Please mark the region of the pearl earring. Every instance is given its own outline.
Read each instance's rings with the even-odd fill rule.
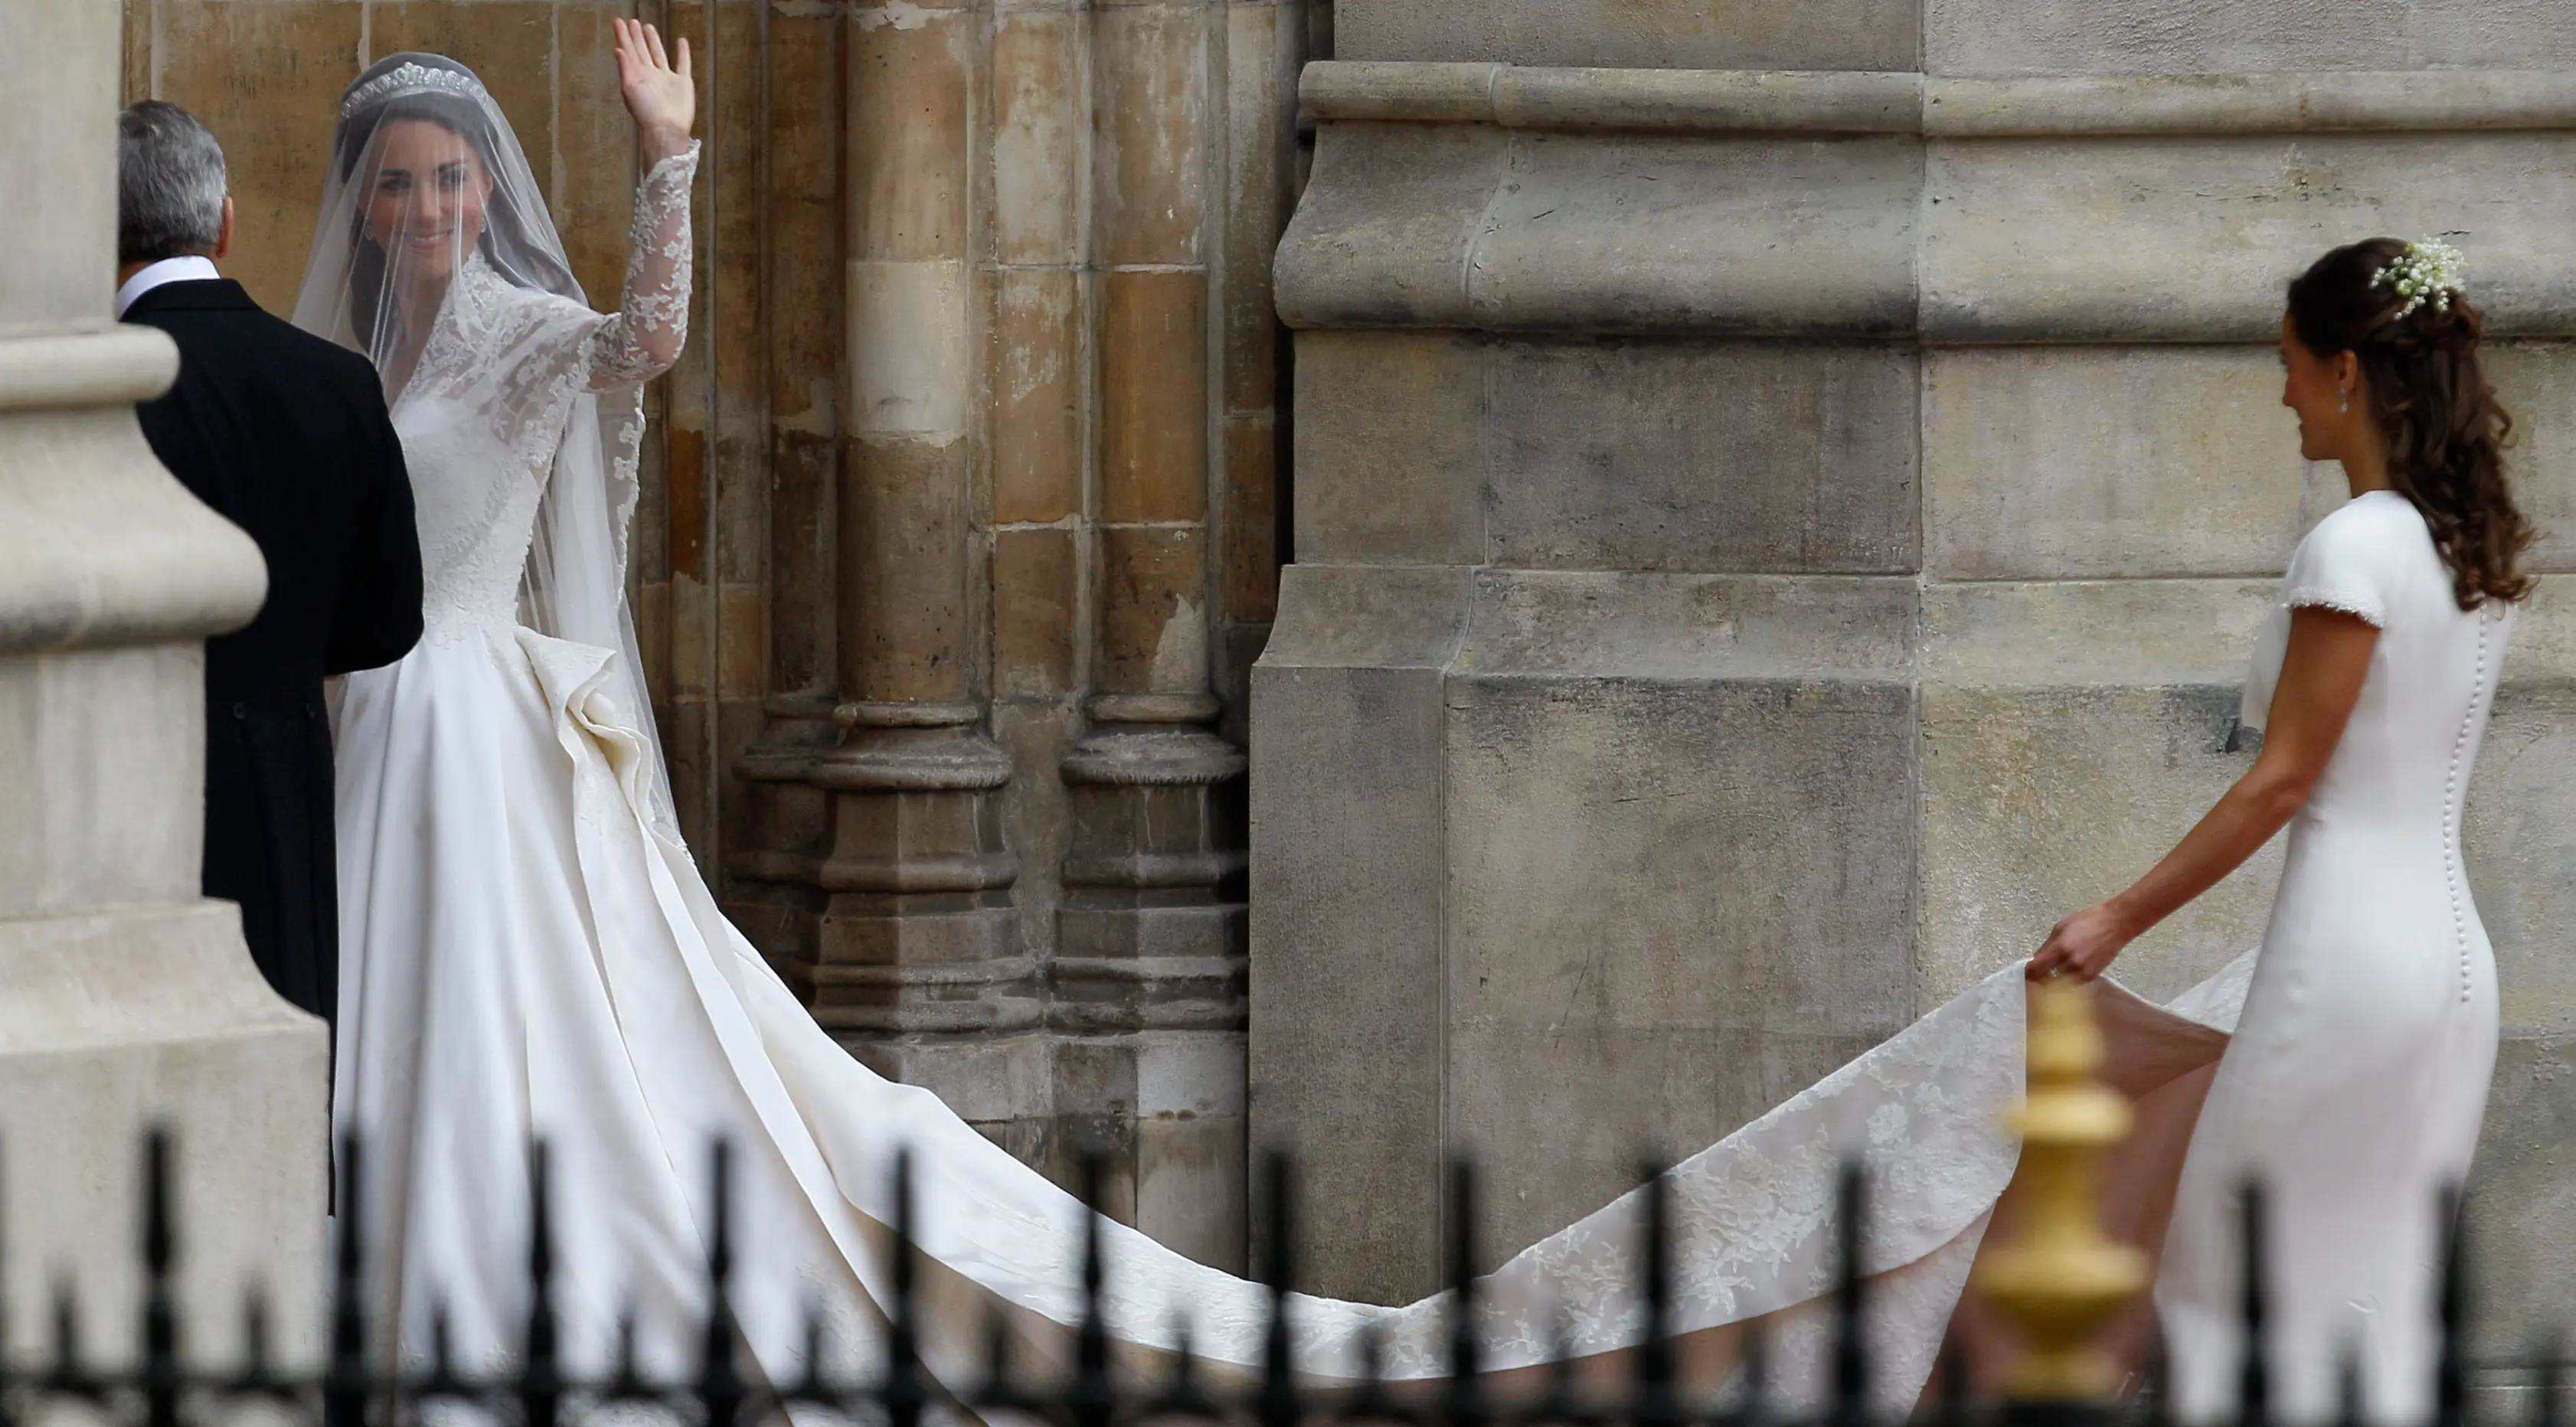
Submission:
[[[2349,413],[2349,392],[2338,390],[2338,408],[2339,412]]]

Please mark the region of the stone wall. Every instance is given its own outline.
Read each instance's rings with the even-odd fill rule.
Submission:
[[[2062,5],[2049,0],[1838,0],[1793,9],[1569,0],[1345,0],[1335,59],[1304,73],[1315,166],[1278,260],[1281,308],[1296,332],[1296,556],[1253,688],[1252,1126],[1303,1147],[1318,1290],[1402,1300],[1436,1282],[1445,1147],[1478,1150],[1509,1186],[1481,1204],[1483,1250],[1500,1258],[1617,1192],[1642,1149],[1694,1150],[2039,942],[2052,922],[2141,873],[2251,760],[2230,735],[2249,639],[2296,537],[2340,498],[2339,472],[2302,466],[2271,351],[2285,280],[2335,241],[2456,231],[2500,339],[2493,369],[2523,424],[2518,466],[2546,577],[2519,630],[2469,813],[2470,870],[2503,964],[2507,1040],[2481,1166],[2484,1328],[2509,1352],[2545,1321],[2549,1271],[2576,1249],[2570,1166],[2567,801],[2576,482],[2576,75],[2576,11],[2478,2]],[[2171,993],[2260,939],[2277,848],[2136,946],[2120,973],[2147,994]]]
[[[1292,81],[1308,45],[1305,0],[643,0],[126,0],[126,90],[188,104],[226,141],[241,218],[237,272],[273,310],[292,305],[337,93],[366,61],[403,47],[443,51],[477,68],[521,133],[593,302],[609,306],[622,268],[634,149],[611,63],[610,17],[637,12],[695,40],[702,92],[699,279],[688,356],[662,384],[638,538],[639,616],[687,833],[726,906],[851,1048],[888,1072],[929,1085],[1019,1154],[1058,1170],[1081,1135],[1107,1140],[1116,1202],[1174,1244],[1222,1263],[1241,1259],[1244,682],[1269,627],[1280,558],[1281,333],[1271,310],[1269,257],[1296,179]]]

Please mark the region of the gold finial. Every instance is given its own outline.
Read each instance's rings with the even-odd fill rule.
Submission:
[[[2022,1331],[2026,1350],[2010,1384],[2013,1397],[2037,1400],[2104,1399],[2116,1388],[2117,1370],[2095,1341],[2103,1327],[2144,1288],[2150,1275],[2143,1252],[2105,1237],[2097,1214],[2101,1160],[2130,1130],[2133,1115],[2124,1097],[2093,1079],[2105,1059],[2104,1040],[2092,1017],[2089,994],[2080,984],[2054,979],[2040,983],[2034,996],[2029,1042],[2028,1094],[2010,1118],[2024,1142],[2019,1175],[2026,1185],[2021,1238],[1990,1257],[1979,1279],[1983,1291]]]

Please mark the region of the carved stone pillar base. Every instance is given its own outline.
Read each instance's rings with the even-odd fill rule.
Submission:
[[[855,1040],[914,1034],[991,1033],[1036,1026],[1040,1018],[1034,963],[1022,948],[1010,890],[1017,878],[1018,859],[1004,844],[998,795],[1012,772],[1007,753],[971,725],[979,711],[972,706],[847,704],[835,716],[852,733],[843,746],[813,761],[812,781],[833,796],[833,839],[816,881],[828,898],[819,925],[814,1007],[818,1022]]]
[[[771,724],[760,740],[737,761],[734,772],[748,785],[751,831],[748,850],[731,853],[724,862],[728,876],[720,890],[724,912],[808,1005],[814,1000],[822,915],[827,903],[820,872],[833,844],[833,795],[814,783],[818,761],[834,751],[841,737],[830,699],[775,697],[765,703]]]
[[[1213,1265],[1239,1271],[1244,1261],[1244,1044],[1246,997],[1242,753],[1197,724],[1214,717],[1214,699],[1110,695],[1093,701],[1091,712],[1103,725],[1075,746],[1063,763],[1074,827],[1066,858],[1048,1020],[1059,1035],[1054,1095],[1060,1155],[1088,1141],[1108,1153],[1111,1208],[1163,1242]]]

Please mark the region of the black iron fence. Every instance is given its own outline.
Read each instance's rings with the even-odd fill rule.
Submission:
[[[139,1349],[111,1369],[87,1361],[69,1286],[56,1298],[52,1346],[39,1362],[0,1362],[0,1427],[27,1427],[66,1408],[119,1427],[202,1427],[254,1414],[294,1427],[404,1427],[458,1408],[469,1419],[518,1427],[580,1427],[608,1416],[645,1415],[683,1427],[750,1427],[788,1419],[908,1427],[929,1421],[1018,1420],[1082,1427],[1193,1421],[1246,1427],[1882,1427],[1888,1416],[1870,1408],[1866,1288],[1852,1251],[1863,1231],[1863,1175],[1844,1171],[1838,1219],[1840,1282],[1831,1310],[1830,1398],[1807,1412],[1788,1412],[1767,1388],[1763,1343],[1749,1339],[1726,1387],[1707,1391],[1684,1384],[1672,1335],[1669,1225],[1661,1176],[1647,1172],[1636,1285],[1643,1331],[1610,1383],[1564,1355],[1497,1391],[1475,1331],[1473,1172],[1461,1163],[1452,1178],[1449,1372],[1435,1382],[1394,1385],[1380,1379],[1373,1345],[1363,1345],[1364,1376],[1355,1385],[1320,1386],[1293,1373],[1284,1303],[1293,1283],[1296,1235],[1288,1160],[1267,1156],[1262,1177],[1269,1212],[1260,1269],[1271,1296],[1264,1363],[1252,1374],[1209,1374],[1182,1343],[1157,1381],[1115,1371],[1100,1302],[1104,1265],[1095,1213],[1081,1270],[1084,1311],[1073,1329],[1070,1368],[1043,1374],[1014,1372],[1003,1324],[995,1318],[977,1380],[962,1388],[939,1384],[924,1366],[909,1164],[895,1166],[893,1290],[881,1361],[852,1381],[830,1375],[820,1318],[809,1321],[805,1374],[796,1381],[768,1382],[746,1355],[731,1306],[732,1222],[725,1146],[713,1146],[714,1223],[692,1373],[657,1379],[638,1365],[633,1322],[622,1324],[614,1364],[587,1377],[568,1367],[554,1295],[555,1255],[542,1145],[531,1151],[533,1209],[522,1349],[506,1372],[473,1372],[455,1361],[439,1322],[425,1364],[398,1368],[370,1350],[379,1339],[366,1310],[367,1227],[355,1195],[342,1193],[327,1353],[317,1368],[281,1366],[261,1299],[248,1300],[241,1359],[222,1371],[183,1359],[173,1274],[178,1249],[168,1137],[149,1135],[143,1183]],[[2145,1427],[2168,1417],[2156,1370],[2126,1402],[1977,1401],[1957,1361],[1945,1357],[1913,1418],[1948,1427],[1999,1418],[2014,1427]],[[2465,1297],[2455,1230],[2440,1298],[2433,1427],[2463,1427],[2471,1367],[2461,1351]],[[2238,1392],[2242,1427],[2274,1422],[2276,1396],[2263,1347],[2269,1304],[2258,1272],[2248,1275],[2241,1306],[2249,1343]],[[2557,1427],[2562,1369],[2555,1347],[2518,1366],[2534,1427]],[[2247,1261],[2262,1263],[2263,1202],[2249,1190],[2244,1218]],[[2356,1374],[2347,1373],[2344,1420],[2362,1421]],[[341,1179],[354,1183],[361,1146],[342,1144]],[[1098,1204],[1099,1163],[1083,1164],[1085,1203]]]

